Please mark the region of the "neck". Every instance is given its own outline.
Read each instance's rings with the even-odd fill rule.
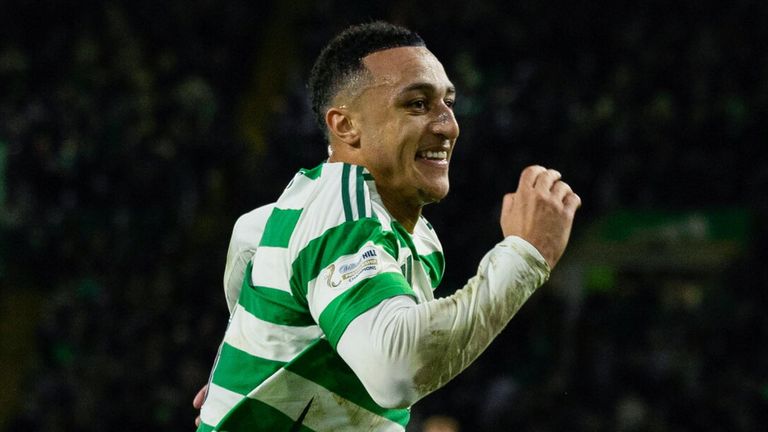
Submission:
[[[384,205],[394,219],[398,221],[408,232],[412,234],[420,216],[421,216],[422,206],[418,205],[414,206],[401,200],[391,200],[386,192],[379,189],[379,194]]]

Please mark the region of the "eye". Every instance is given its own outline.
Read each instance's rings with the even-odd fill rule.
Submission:
[[[444,100],[445,105],[451,109],[453,109],[455,106],[455,100],[451,99],[448,99]]]
[[[427,104],[425,100],[423,99],[416,99],[418,100],[414,100],[409,103],[409,107],[418,110],[422,111],[427,109]]]

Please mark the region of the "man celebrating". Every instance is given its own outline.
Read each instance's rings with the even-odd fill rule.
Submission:
[[[445,198],[449,188],[448,167],[459,130],[453,111],[456,93],[442,66],[417,34],[400,27],[378,22],[348,28],[328,44],[315,63],[310,80],[313,107],[329,141],[329,160],[315,168],[299,171],[276,202],[241,216],[234,228],[225,271],[225,291],[232,316],[211,375],[198,431],[338,431],[347,430],[404,431],[411,404],[447,383],[480,355],[537,287],[544,283],[565,249],[579,199],[556,171],[533,165],[522,172],[517,191],[504,196],[500,223],[505,238],[488,252],[479,265],[477,275],[450,297],[435,300],[432,291],[441,280],[445,264],[440,243],[430,224],[421,216],[422,206]],[[199,407],[205,390],[194,401]]]

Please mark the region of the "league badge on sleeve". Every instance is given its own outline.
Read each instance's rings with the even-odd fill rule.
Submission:
[[[335,262],[323,270],[322,276],[326,281],[329,288],[337,289],[341,287],[344,289],[348,288],[357,281],[367,278],[379,273],[379,262],[377,250],[371,246],[366,246],[355,254],[341,257]]]

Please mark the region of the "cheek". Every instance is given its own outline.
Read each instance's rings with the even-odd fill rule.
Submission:
[[[398,165],[407,155],[407,146],[405,142],[402,129],[398,123],[390,123],[379,130],[378,138],[374,144],[375,152],[382,163],[389,165]]]
[[[381,113],[370,113],[366,118],[365,129],[361,143],[364,148],[365,155],[369,168],[390,178],[402,176],[409,172],[409,168],[413,163],[419,140],[419,133],[421,125],[413,118],[401,118]]]

